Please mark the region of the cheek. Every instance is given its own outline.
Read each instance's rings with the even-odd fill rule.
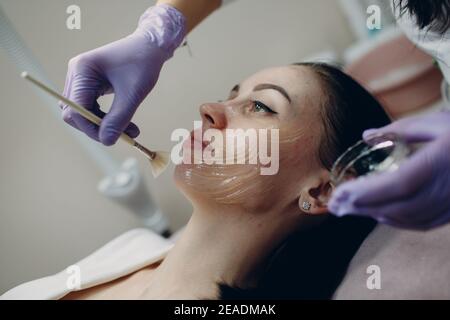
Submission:
[[[278,172],[273,175],[264,175],[262,168],[271,167],[273,155],[267,150],[260,152],[262,148],[272,145],[271,134],[267,131],[266,135],[268,141],[264,144],[260,143],[264,134],[260,135],[258,131],[253,135],[246,134],[224,135],[222,144],[224,158],[219,162],[211,164],[201,162],[190,164],[186,163],[177,166],[175,172],[175,180],[179,188],[192,200],[201,199],[227,205],[237,205],[249,208],[261,208],[274,204],[269,201],[279,185],[274,183]],[[269,164],[262,165],[258,158],[263,155],[270,160]],[[203,159],[208,157],[206,148],[203,153]],[[228,156],[230,150],[234,151]],[[278,164],[275,169],[278,170]]]
[[[203,201],[224,205],[236,205],[244,208],[250,212],[264,212],[275,207],[284,207],[298,196],[298,187],[308,170],[309,157],[303,154],[304,149],[300,140],[295,143],[280,144],[280,156],[279,171],[274,175],[261,175],[261,166],[253,165],[211,165],[199,164],[187,165],[183,164],[176,167],[174,179],[181,190],[192,202]]]
[[[308,172],[309,164],[314,163],[313,150],[316,143],[314,137],[303,130],[281,130],[274,136],[267,126],[262,126],[262,129],[266,129],[266,143],[261,143],[261,136],[257,133],[257,157],[265,156],[272,162],[263,166],[259,160],[255,164],[237,164],[236,160],[242,160],[243,154],[247,163],[255,158],[250,155],[256,154],[249,151],[249,144],[239,144],[236,139],[232,144],[230,137],[225,134],[222,142],[224,159],[221,163],[208,164],[204,163],[182,164],[176,167],[174,179],[179,188],[193,201],[211,201],[215,203],[227,205],[237,205],[255,210],[263,211],[276,206],[285,206],[285,201],[290,201],[297,196],[297,187],[302,179]],[[276,171],[272,174],[266,175],[262,174],[261,167],[273,167]],[[234,150],[232,158],[228,157],[226,150]],[[233,164],[229,164],[228,160],[234,160]],[[274,145],[277,152],[272,152]]]
[[[308,166],[316,162],[316,152],[318,145],[318,140],[317,135],[314,134],[312,130],[308,131],[308,130],[301,129],[297,131],[293,130],[286,132],[281,132],[279,141],[280,149],[280,169],[288,171],[304,171],[308,169]]]

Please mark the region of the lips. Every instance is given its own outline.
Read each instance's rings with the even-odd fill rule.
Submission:
[[[202,138],[202,133],[203,132],[199,131],[195,134],[195,130],[192,130],[190,136],[191,140],[191,144],[192,142],[195,147],[195,145],[202,146],[202,150],[203,150],[211,143],[208,141],[204,141]],[[198,139],[199,138],[201,139]]]

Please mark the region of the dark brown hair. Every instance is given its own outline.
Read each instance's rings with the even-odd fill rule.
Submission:
[[[372,231],[376,224],[374,220],[367,218],[352,216],[337,218],[330,215],[320,225],[299,231],[288,237],[283,243],[272,255],[260,280],[258,287],[254,289],[241,289],[228,284],[219,283],[220,299],[330,299],[341,281],[351,260],[366,237]],[[324,129],[318,153],[318,157],[324,168],[330,169],[334,161],[349,147],[361,139],[363,131],[367,129],[386,125],[391,121],[377,100],[358,83],[338,68],[327,64],[319,63],[299,63],[298,65],[311,68],[319,78],[322,84],[325,98],[321,106],[322,124]]]
[[[393,0],[394,6],[397,9],[400,16],[406,13],[410,14],[411,16],[415,18],[416,22],[420,29],[428,29],[443,34],[450,28],[450,0]]]

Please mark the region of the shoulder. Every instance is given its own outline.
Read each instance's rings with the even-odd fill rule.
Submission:
[[[125,232],[112,240],[85,258],[79,261],[56,274],[28,282],[11,289],[0,297],[2,299],[58,299],[72,291],[84,289],[108,282],[123,276],[129,274],[163,258],[173,245],[173,240],[164,238],[158,234],[148,229],[143,228],[139,228]],[[72,278],[77,274],[79,275],[78,282]]]

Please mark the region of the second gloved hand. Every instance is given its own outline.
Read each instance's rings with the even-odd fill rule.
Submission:
[[[130,122],[138,107],[155,85],[164,62],[172,56],[174,51],[182,42],[186,33],[185,18],[179,11],[169,5],[158,5],[148,9],[141,17],[137,28],[134,33],[125,38],[77,56],[70,60],[65,85],[64,96],[85,107],[103,119],[100,127],[88,121],[66,105],[61,105],[64,120],[74,127],[82,131],[92,138],[106,145],[113,145],[124,131],[133,138],[140,134],[137,126]],[[114,98],[111,108],[107,114],[101,111],[97,99],[101,96],[109,93],[114,93]]]
[[[372,217],[382,223],[402,228],[425,230],[450,222],[450,112],[446,111],[402,119],[378,130],[369,130],[364,133],[365,140],[376,134],[393,133],[408,142],[427,142],[422,148],[417,151],[394,172],[382,173],[356,179],[339,186],[335,191],[329,205],[329,210],[338,216],[354,214]]]

